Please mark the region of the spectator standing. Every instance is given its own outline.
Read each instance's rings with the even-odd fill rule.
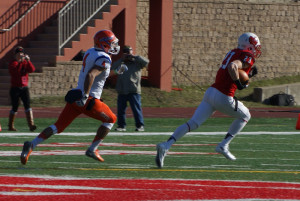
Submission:
[[[30,58],[24,51],[24,47],[18,46],[15,50],[14,60],[10,62],[9,67],[9,72],[11,77],[11,81],[10,96],[11,100],[12,108],[9,115],[9,120],[8,131],[14,131],[18,130],[14,127],[14,123],[18,109],[20,99],[22,100],[24,107],[27,121],[30,131],[34,131],[37,127],[34,124],[32,109],[30,107],[30,97],[28,83],[28,74],[34,72],[36,67],[31,63]]]
[[[128,68],[128,70],[122,74],[118,75],[117,81],[116,88],[118,94],[117,103],[117,121],[118,127],[114,130],[119,131],[126,131],[126,116],[127,102],[129,102],[131,108],[134,116],[136,129],[134,131],[144,131],[144,123],[142,110],[141,103],[141,73],[142,69],[148,65],[149,61],[148,59],[138,55],[133,55],[132,47],[126,45],[123,49],[123,53],[122,58],[118,60],[112,64],[112,69],[117,69],[124,63]]]

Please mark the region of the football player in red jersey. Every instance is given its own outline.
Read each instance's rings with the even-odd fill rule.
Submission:
[[[52,125],[43,130],[34,140],[25,142],[23,148],[20,158],[22,164],[26,164],[31,153],[37,145],[50,137],[54,134],[63,132],[66,127],[77,117],[82,113],[95,119],[102,121],[102,123],[98,129],[95,137],[90,146],[86,152],[86,156],[90,157],[98,161],[103,162],[104,160],[98,152],[97,148],[112,128],[116,120],[116,116],[106,104],[102,101],[100,99],[106,79],[110,75],[111,59],[111,54],[115,55],[119,53],[120,46],[118,44],[118,40],[114,34],[114,33],[109,30],[101,30],[94,35],[94,47],[87,50],[84,56],[81,70],[79,75],[77,87],[68,92],[65,98],[66,102],[67,102],[57,121]],[[122,73],[127,69],[118,69],[117,73]]]
[[[257,69],[253,65],[255,61],[261,54],[261,47],[259,39],[254,33],[243,33],[238,40],[238,48],[229,51],[226,55],[217,73],[215,81],[206,91],[201,103],[196,110],[192,118],[186,123],[178,127],[168,140],[168,141],[157,144],[157,154],[155,160],[158,167],[162,168],[164,164],[164,159],[168,151],[173,144],[187,133],[196,129],[212,115],[216,110],[235,118],[229,129],[227,134],[221,143],[218,144],[215,151],[222,154],[229,160],[236,160],[236,158],[229,150],[229,144],[235,136],[236,134],[240,132],[251,118],[248,108],[244,106],[241,102],[237,100],[234,96],[236,89],[242,90],[248,86],[239,80],[239,75],[238,70],[243,69],[251,77],[257,74]]]

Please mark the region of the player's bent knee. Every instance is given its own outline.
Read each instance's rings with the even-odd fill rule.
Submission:
[[[249,111],[248,113],[246,113],[244,118],[242,119],[247,122],[251,119],[251,115]]]

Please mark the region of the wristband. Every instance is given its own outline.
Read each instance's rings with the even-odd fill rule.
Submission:
[[[245,88],[244,85],[243,86],[239,79],[237,80],[234,81],[234,82],[239,90],[241,90]]]

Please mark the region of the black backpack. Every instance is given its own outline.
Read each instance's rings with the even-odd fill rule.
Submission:
[[[282,106],[293,106],[295,105],[295,101],[293,96],[285,93],[278,93],[280,94],[276,94],[270,97],[267,102],[271,105]]]

